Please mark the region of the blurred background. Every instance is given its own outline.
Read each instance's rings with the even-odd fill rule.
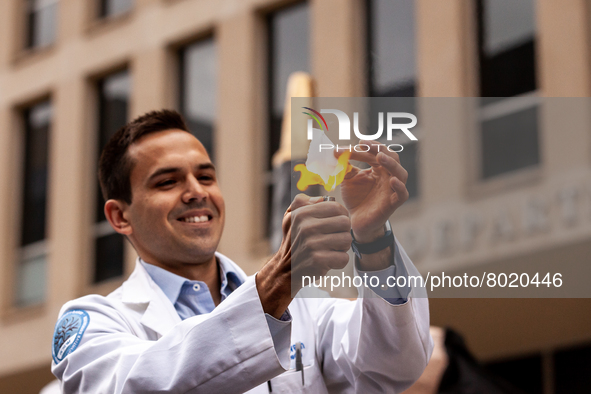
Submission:
[[[420,270],[453,272],[477,265],[519,267],[552,266],[558,273],[563,261],[586,266],[591,262],[591,129],[588,117],[591,88],[591,10],[589,0],[89,0],[1,0],[0,13],[0,393],[36,393],[53,378],[50,372],[52,331],[60,308],[65,301],[90,293],[107,294],[119,286],[134,267],[135,252],[105,221],[96,173],[99,152],[111,135],[129,120],[153,109],[175,108],[185,116],[193,133],[205,144],[217,167],[228,213],[220,249],[252,275],[269,257],[273,191],[272,156],[279,149],[288,75],[300,70],[313,76],[317,97],[482,97],[476,129],[458,120],[453,132],[418,135],[419,142],[405,145],[403,164],[409,171],[410,200],[394,215],[393,228]],[[591,302],[587,299],[449,299],[430,300],[432,325],[451,328],[461,335],[479,367],[526,393],[591,393]],[[540,104],[544,97],[578,97],[557,107],[559,123]]]

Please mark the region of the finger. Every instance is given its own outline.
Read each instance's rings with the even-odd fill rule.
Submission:
[[[352,165],[351,168],[351,170],[345,175],[345,179],[349,179],[356,176],[359,172],[361,170],[357,167]]]
[[[390,151],[387,146],[377,141],[367,141],[363,140],[358,143],[359,148],[352,150],[350,159],[365,162],[373,166],[378,165],[376,157],[380,152],[385,154],[391,157],[396,161],[400,162],[399,156],[397,152]]]
[[[358,152],[354,150],[353,150],[352,154],[351,152],[350,160],[354,160],[367,163],[371,166],[378,166],[379,164],[376,158],[376,154],[372,153],[371,151],[365,152]]]
[[[319,204],[315,204],[304,207],[311,216],[318,218],[325,218],[337,216],[349,216],[349,212],[344,206],[339,203],[335,201],[326,201]]]
[[[392,194],[391,198],[391,202],[394,206],[395,209],[404,203],[409,197],[409,193],[407,189],[405,184],[396,177],[392,177],[390,180],[390,186],[396,194]]]
[[[349,213],[345,207],[336,202],[327,202],[329,201],[301,207],[291,213],[292,226],[298,229],[302,227],[313,226],[316,222],[312,219],[320,219],[325,220],[327,219],[341,217],[340,221],[345,221],[349,220]]]
[[[291,227],[292,219],[292,213],[288,211],[287,211],[284,215],[282,222],[282,230],[285,235]]]
[[[351,224],[349,217],[342,215],[324,218],[308,218],[307,220],[302,222],[298,228],[298,232],[307,237],[314,237],[320,235],[329,235],[350,232]]]
[[[329,252],[329,254],[327,260],[327,264],[330,269],[342,269],[348,264],[349,260],[349,255],[345,252],[347,251],[339,252],[335,251],[333,252]]]
[[[288,208],[286,212],[290,212],[294,211],[299,208],[305,206],[315,204],[324,200],[322,196],[318,197],[311,197],[303,193],[298,193],[294,198],[294,199],[291,204]]]
[[[389,172],[389,174],[396,177],[404,183],[406,183],[408,176],[408,172],[401,166],[400,162],[389,156],[381,152],[377,156],[378,163]]]
[[[352,240],[352,236],[349,228],[346,232],[342,232],[333,234],[329,234],[322,237],[323,239],[318,240],[318,242],[324,241],[323,244],[326,249],[336,251],[348,251],[351,246]]]
[[[368,153],[375,154],[377,157],[378,153],[383,153],[386,155],[391,157],[395,160],[400,163],[399,153],[392,151],[384,144],[377,141],[360,141],[360,144],[370,145],[370,149]]]
[[[321,271],[322,276],[325,276],[327,272],[331,269],[342,269],[348,264],[349,260],[349,255],[344,251],[333,251],[323,250],[315,253],[313,257],[314,261],[319,267]]]
[[[312,255],[322,251],[348,251],[351,245],[352,239],[350,231],[344,233],[328,234],[315,235],[314,237],[309,237],[304,240],[303,238],[294,240],[292,252],[295,255],[300,256],[308,254]]]

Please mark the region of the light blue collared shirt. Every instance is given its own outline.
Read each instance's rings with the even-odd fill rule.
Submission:
[[[155,283],[159,286],[175,308],[179,316],[183,320],[198,315],[210,313],[214,310],[215,305],[209,289],[205,282],[199,281],[193,281],[175,274],[164,269],[148,263],[140,259],[141,263]],[[226,299],[230,294],[244,282],[232,266],[221,259],[217,258],[221,281],[220,292],[222,301]],[[274,341],[279,333],[289,326],[291,320],[291,316],[287,310],[279,320],[268,314],[265,314],[270,333]]]
[[[140,259],[142,264],[150,276],[161,289],[174,306],[182,320],[186,319],[193,316],[213,312],[215,305],[212,296],[206,283],[201,281],[193,281],[175,274],[157,266],[147,263]],[[231,293],[243,283],[237,272],[230,267],[220,262],[219,265],[221,282],[220,291],[222,301],[226,299]]]

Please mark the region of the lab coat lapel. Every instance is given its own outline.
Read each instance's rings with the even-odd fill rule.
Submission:
[[[123,285],[122,303],[147,306],[140,321],[142,325],[156,332],[161,336],[165,334],[177,324],[181,321],[180,317],[172,304],[161,289],[151,278],[138,259],[134,271],[130,277]]]

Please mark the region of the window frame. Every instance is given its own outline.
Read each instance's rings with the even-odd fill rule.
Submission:
[[[215,32],[210,29],[205,32],[182,41],[170,48],[174,54],[177,64],[175,68],[174,82],[175,106],[179,113],[181,113],[184,119],[189,123],[189,119],[184,112],[186,85],[184,82],[185,72],[185,66],[184,61],[187,48],[198,43],[209,41],[213,43],[216,53],[216,61],[219,67],[220,50],[216,38]],[[214,162],[217,156],[216,151],[218,148],[216,141],[216,130],[219,122],[217,119],[212,122],[211,149],[207,151],[211,155]],[[215,82],[216,88],[216,112],[216,119],[219,114],[220,93],[219,88],[219,73]],[[190,128],[190,124],[186,125]]]
[[[418,32],[417,25],[419,22],[417,16],[417,7],[416,0],[409,0],[413,2],[414,19],[415,29],[413,33],[414,37],[415,75],[413,81],[413,96],[384,96],[378,93],[377,89],[374,88],[375,72],[374,65],[374,57],[372,53],[374,48],[372,37],[372,18],[373,2],[377,0],[364,0],[365,6],[365,56],[367,66],[365,70],[366,89],[368,97],[418,97],[417,93],[419,92],[419,76],[418,59],[419,55],[418,38]]]
[[[3,310],[3,316],[7,322],[18,321],[24,319],[40,317],[47,307],[50,287],[47,279],[51,256],[51,240],[49,234],[51,211],[50,201],[51,195],[51,162],[52,128],[54,127],[56,114],[55,103],[51,93],[45,93],[14,107],[11,112],[15,133],[12,133],[10,165],[13,175],[10,186],[13,190],[10,199],[14,208],[9,218],[9,225],[15,230],[10,233],[8,263],[5,267],[6,283],[4,296],[6,301]],[[47,139],[47,177],[45,225],[45,238],[25,245],[21,245],[22,241],[25,175],[25,164],[27,124],[26,118],[28,110],[36,106],[48,102],[51,106],[52,114]],[[31,257],[45,256],[46,280],[43,299],[31,304],[19,305],[18,298],[19,270],[24,258],[30,259]]]
[[[102,123],[102,110],[103,100],[101,88],[104,81],[108,78],[123,72],[127,72],[130,79],[132,78],[132,71],[128,64],[113,68],[95,77],[93,82],[94,88],[94,110],[97,115],[94,122],[93,153],[94,160],[92,165],[94,182],[91,200],[93,201],[92,208],[90,214],[91,220],[89,237],[90,237],[89,271],[87,277],[87,283],[93,287],[108,287],[110,284],[122,282],[126,275],[126,266],[128,242],[124,236],[123,243],[122,266],[122,274],[118,276],[112,277],[99,281],[95,281],[95,274],[97,265],[96,256],[96,248],[99,238],[117,233],[106,220],[97,222],[96,214],[99,202],[97,198],[100,188],[97,176],[100,153],[98,148],[101,141]],[[131,80],[127,106],[127,121],[129,121],[133,85]]]
[[[264,148],[265,156],[263,162],[261,181],[261,195],[265,202],[263,212],[264,221],[261,233],[266,244],[266,248],[271,252],[272,227],[273,213],[272,209],[273,203],[273,176],[274,168],[272,162],[273,156],[277,151],[271,152],[273,133],[273,103],[274,75],[272,71],[274,62],[272,54],[273,46],[273,41],[271,27],[271,20],[274,15],[288,9],[304,5],[308,6],[308,52],[308,68],[311,69],[313,62],[313,38],[311,30],[312,26],[313,10],[313,4],[307,0],[295,0],[267,10],[263,15],[263,19],[265,36],[266,60],[265,110],[264,114],[265,118]],[[279,129],[277,147],[280,148],[281,144],[281,129]],[[285,97],[279,99],[283,101]]]
[[[486,0],[477,0],[474,8],[476,24],[476,38],[478,74],[478,87],[479,95],[483,97],[511,97],[524,95],[539,90],[539,67],[537,63],[537,55],[539,52],[537,45],[539,41],[538,33],[538,23],[535,24],[535,29],[533,39],[533,46],[534,50],[533,59],[533,76],[535,85],[534,89],[524,92],[520,92],[512,96],[484,96],[482,92],[485,85],[485,81],[483,78],[483,70],[487,68],[489,64],[486,64],[485,41],[486,37],[485,12],[484,8]],[[534,22],[538,22],[535,19],[536,16],[535,3],[534,1],[534,11],[533,9]]]
[[[107,14],[106,9],[108,0],[95,0],[94,11],[94,15],[95,19],[100,20],[111,20],[120,18],[133,12],[133,11],[137,6],[137,0],[131,0],[132,2],[131,6],[126,10],[119,12],[120,13]]]
[[[60,29],[59,22],[61,10],[60,4],[61,0],[49,0],[57,5],[54,39],[49,43],[41,46],[35,46],[30,44],[31,27],[30,22],[30,0],[14,0],[14,6],[10,11],[11,15],[16,21],[15,27],[18,38],[9,44],[13,61],[16,63],[31,57],[39,57],[44,58],[54,51],[59,43],[59,38]],[[25,108],[19,105],[18,108]]]
[[[534,90],[513,96],[504,97],[500,100],[491,103],[481,104],[482,97],[474,97],[469,105],[467,120],[468,129],[469,163],[468,175],[467,194],[470,198],[480,199],[512,189],[524,187],[537,183],[542,179],[545,171],[543,152],[543,108],[539,83],[539,67],[538,58],[534,56],[536,86]],[[483,156],[482,151],[483,121],[490,120],[517,113],[530,108],[538,106],[537,136],[539,162],[535,165],[519,168],[489,177],[483,179]],[[477,81],[476,85],[480,96],[482,96],[482,66],[484,31],[484,16],[483,12],[484,0],[476,0],[473,10],[476,20],[473,33],[477,39],[473,40]],[[536,24],[536,34],[534,34],[534,48],[538,52],[539,40],[537,33],[538,25],[537,16],[534,15]]]
[[[26,25],[25,32],[25,50],[34,50],[46,48],[55,45],[58,38],[59,24],[59,9],[60,0],[44,0],[48,3],[42,8],[34,10],[31,9],[36,6],[32,3],[36,0],[25,0],[26,3],[24,7],[25,7],[26,20],[25,25]],[[51,42],[46,44],[42,45],[38,43],[35,45],[34,41],[35,31],[34,27],[32,23],[32,15],[49,6],[57,6],[54,36]]]
[[[94,284],[95,256],[95,243],[97,234],[103,235],[104,228],[97,229],[96,214],[96,200],[99,184],[97,176],[99,156],[98,147],[100,135],[99,121],[100,115],[100,110],[99,106],[100,98],[99,82],[104,78],[122,71],[129,70],[131,77],[133,72],[130,60],[126,59],[120,62],[114,63],[86,77],[86,116],[85,123],[89,130],[85,138],[85,152],[86,160],[84,192],[85,200],[89,202],[84,211],[83,258],[83,263],[79,278],[79,294],[100,294],[105,296],[120,286],[133,268],[132,261],[135,261],[135,252],[128,240],[124,237],[123,256],[123,275],[105,280]],[[130,109],[133,98],[133,87],[130,93]]]
[[[119,28],[127,23],[130,17],[131,19],[136,11],[138,6],[137,1],[139,0],[134,0],[133,6],[127,11],[112,15],[102,16],[101,12],[102,4],[102,0],[87,0],[84,5],[85,9],[85,33],[91,36],[104,33]]]

